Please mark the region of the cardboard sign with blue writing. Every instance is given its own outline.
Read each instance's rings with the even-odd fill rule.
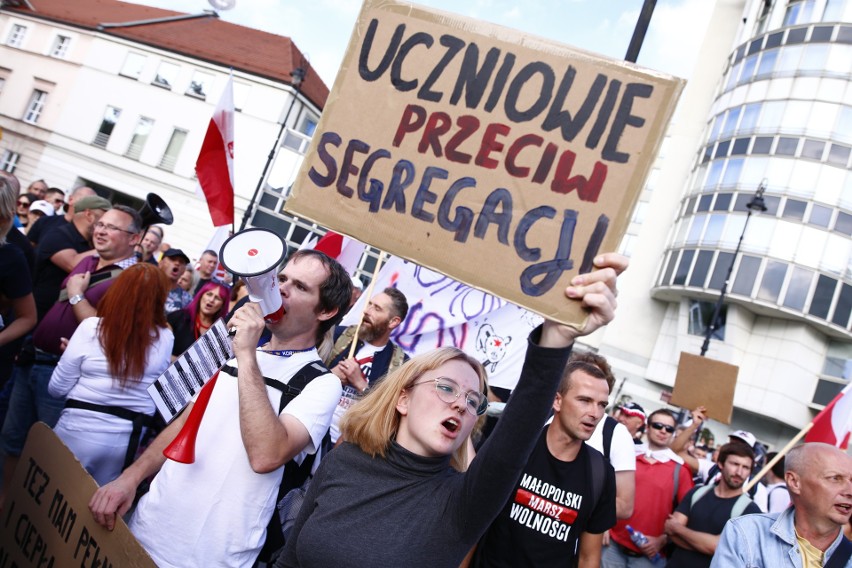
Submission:
[[[586,316],[578,304],[565,301],[564,290],[574,275],[592,270],[592,260],[598,252],[616,251],[682,88],[684,81],[494,25],[413,5],[384,0],[365,1],[323,115],[285,210],[440,272],[563,323],[580,324]]]
[[[64,567],[68,566],[105,567],[155,568],[155,564],[130,532],[125,523],[119,518],[112,533],[97,524],[88,508],[88,503],[98,486],[71,452],[45,423],[38,422],[31,429],[10,486],[6,490],[5,506],[0,517],[0,566]]]

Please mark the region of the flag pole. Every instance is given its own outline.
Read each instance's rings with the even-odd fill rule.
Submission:
[[[384,251],[380,251],[378,259],[369,284],[365,293],[366,300],[368,303],[372,296],[372,292],[383,260],[386,254]],[[357,345],[357,339],[363,319],[366,306],[366,301],[365,304],[365,309],[361,310],[354,336],[347,359],[354,357]]]
[[[757,475],[756,475],[743,486],[743,493],[747,493],[757,482],[765,476],[767,472],[797,444],[811,429],[814,425],[813,421],[807,425],[777,453],[777,455],[764,466]]]

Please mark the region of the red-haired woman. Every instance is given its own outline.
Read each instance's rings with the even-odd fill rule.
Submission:
[[[226,286],[216,282],[210,282],[202,286],[191,302],[186,308],[168,314],[167,319],[173,331],[175,339],[172,352],[172,360],[178,357],[197,340],[200,336],[204,334],[217,319],[225,316],[228,312],[230,289]]]
[[[102,298],[98,307],[98,316],[83,320],[77,328],[51,377],[48,389],[52,396],[68,399],[54,430],[100,485],[115,479],[134,457],[142,430],[153,415],[156,407],[147,392],[148,386],[168,368],[174,337],[165,320],[164,305],[171,283],[160,269],[148,263],[139,263],[124,270]]]

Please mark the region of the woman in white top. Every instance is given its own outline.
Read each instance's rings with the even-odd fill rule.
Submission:
[[[99,303],[97,317],[84,319],[71,338],[52,376],[48,387],[51,395],[66,399],[66,405],[54,430],[100,485],[115,479],[134,457],[142,431],[154,414],[155,406],[146,389],[169,365],[174,337],[165,320],[164,303],[171,284],[165,274],[155,266],[147,263],[139,263],[124,270],[113,283]]]

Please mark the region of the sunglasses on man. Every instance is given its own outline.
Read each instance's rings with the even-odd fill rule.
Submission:
[[[649,424],[653,429],[658,430],[663,430],[669,434],[674,433],[675,427],[670,425],[658,422],[653,422]]]

